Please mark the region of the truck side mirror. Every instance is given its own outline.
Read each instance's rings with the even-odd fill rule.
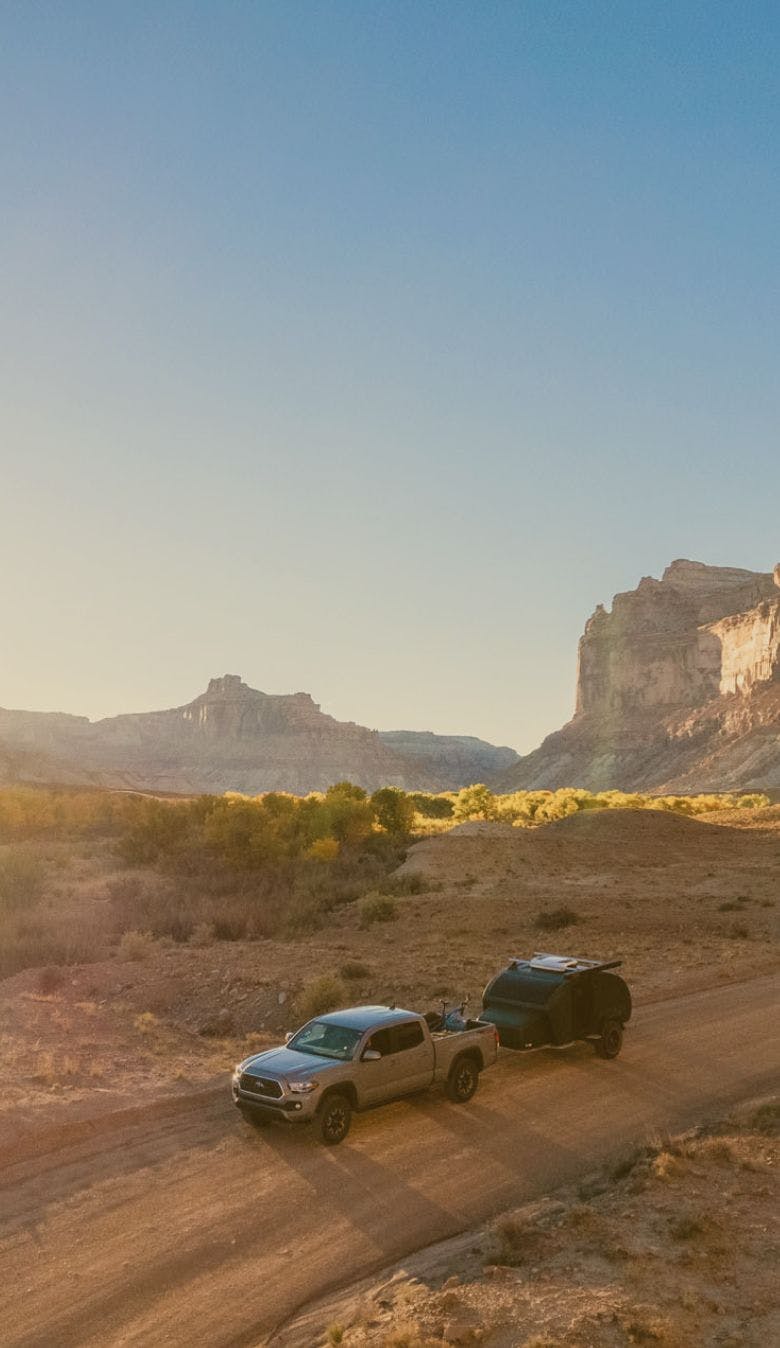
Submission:
[[[284,1040],[286,1044],[290,1042],[293,1037],[294,1032],[290,1031],[285,1033]]]
[[[377,1050],[370,1048],[366,1048],[361,1056],[361,1061],[369,1062],[381,1060],[382,1054]]]

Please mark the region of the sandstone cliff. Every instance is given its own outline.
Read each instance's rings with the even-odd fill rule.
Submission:
[[[579,645],[576,705],[574,719],[500,778],[501,789],[577,785],[595,789],[619,788],[670,791],[701,791],[780,786],[780,566],[773,575],[680,560],[669,565],[660,581],[645,576],[636,590],[615,596],[610,613],[600,604],[587,624]]]
[[[434,790],[458,788],[497,771],[518,757],[512,750],[497,749],[478,740],[410,732],[378,732],[350,722],[340,722],[323,712],[307,693],[271,695],[249,688],[237,675],[212,679],[205,692],[183,706],[163,711],[122,715],[92,723],[85,717],[0,710],[0,780],[87,784],[185,793],[235,790],[252,794],[272,789],[304,794],[347,778],[370,790],[385,785]]]

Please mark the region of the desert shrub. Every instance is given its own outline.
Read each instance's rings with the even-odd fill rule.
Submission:
[[[30,908],[40,901],[43,895],[46,873],[45,868],[39,859],[24,852],[9,852],[0,856],[0,911],[16,911]]]
[[[338,1345],[343,1342],[344,1334],[344,1328],[341,1324],[333,1323],[327,1327],[327,1341],[329,1345]]]
[[[498,799],[485,784],[477,784],[462,789],[455,795],[453,803],[453,816],[456,821],[460,822],[472,819],[492,820],[497,819],[499,814]]]
[[[395,899],[390,895],[373,892],[369,892],[358,903],[360,926],[366,928],[378,922],[388,922],[394,920],[397,916],[397,905]]]
[[[445,819],[453,817],[453,797],[448,794],[435,795],[423,792],[412,792],[409,796],[416,812],[424,818]]]
[[[565,905],[555,909],[540,911],[534,920],[534,926],[538,929],[546,931],[560,930],[578,923],[582,920],[579,914]]]
[[[743,924],[733,924],[729,930],[728,934],[731,939],[742,940],[746,940],[750,938],[750,932],[748,927]]]
[[[371,967],[364,963],[358,960],[348,960],[341,966],[340,975],[343,979],[353,981],[363,979],[371,975],[372,971]]]
[[[765,1136],[776,1136],[780,1131],[780,1100],[765,1101],[754,1110],[747,1121],[747,1126]]]
[[[400,1324],[393,1328],[381,1341],[381,1348],[426,1348],[430,1341],[414,1324]]]
[[[702,1219],[692,1213],[685,1213],[671,1219],[669,1225],[670,1234],[675,1241],[683,1242],[695,1239],[705,1234],[706,1227]]]
[[[215,938],[214,924],[206,921],[200,921],[194,927],[189,942],[192,946],[199,947],[205,947],[211,944]]]
[[[539,1256],[545,1240],[544,1233],[532,1223],[507,1212],[498,1217],[490,1226],[488,1243],[485,1253],[485,1263],[516,1266]]]
[[[323,862],[335,861],[340,851],[340,844],[337,839],[329,837],[318,838],[311,843],[305,854],[307,858]]]
[[[148,959],[154,949],[154,938],[151,932],[145,931],[130,930],[123,934],[119,943],[119,954],[122,959],[128,961],[140,961]]]
[[[106,932],[101,922],[91,918],[74,919],[56,914],[30,917],[0,913],[0,978],[8,977],[24,969],[88,963],[106,955]]]
[[[389,876],[382,886],[381,893],[397,896],[412,896],[429,892],[432,887],[428,881],[420,874],[412,872],[406,874]]]
[[[61,967],[54,965],[47,965],[39,970],[37,978],[38,989],[42,994],[49,995],[55,992],[62,986],[65,981],[65,975],[64,971]]]
[[[410,796],[401,789],[393,787],[385,787],[374,792],[369,800],[377,822],[382,829],[391,836],[404,837],[410,834],[414,825],[415,806]]]
[[[349,1000],[346,986],[342,979],[333,974],[323,974],[306,984],[295,999],[295,1009],[303,1022],[343,1006]]]

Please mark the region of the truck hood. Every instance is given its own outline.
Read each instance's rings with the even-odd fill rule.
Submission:
[[[267,1075],[289,1079],[306,1078],[344,1064],[338,1060],[330,1060],[318,1055],[307,1054],[284,1047],[280,1047],[265,1051],[246,1060],[241,1064],[242,1070],[252,1076],[260,1076]]]

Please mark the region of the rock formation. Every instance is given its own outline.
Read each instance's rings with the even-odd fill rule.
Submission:
[[[615,596],[610,613],[600,604],[586,625],[579,647],[575,718],[500,778],[502,788],[578,786],[669,791],[707,791],[780,786],[780,565],[772,575],[679,560],[669,565],[660,581],[645,576],[635,590]]]
[[[210,680],[207,691],[181,707],[148,713],[128,714],[93,722],[81,716],[0,710],[0,780],[98,785],[175,792],[221,792],[230,789],[252,794],[268,790],[282,790],[302,794],[347,779],[371,790],[383,785],[432,790],[453,789],[494,774],[518,758],[516,754],[467,737],[438,736],[424,732],[380,732],[326,715],[307,693],[271,695],[249,688],[236,674]]]

